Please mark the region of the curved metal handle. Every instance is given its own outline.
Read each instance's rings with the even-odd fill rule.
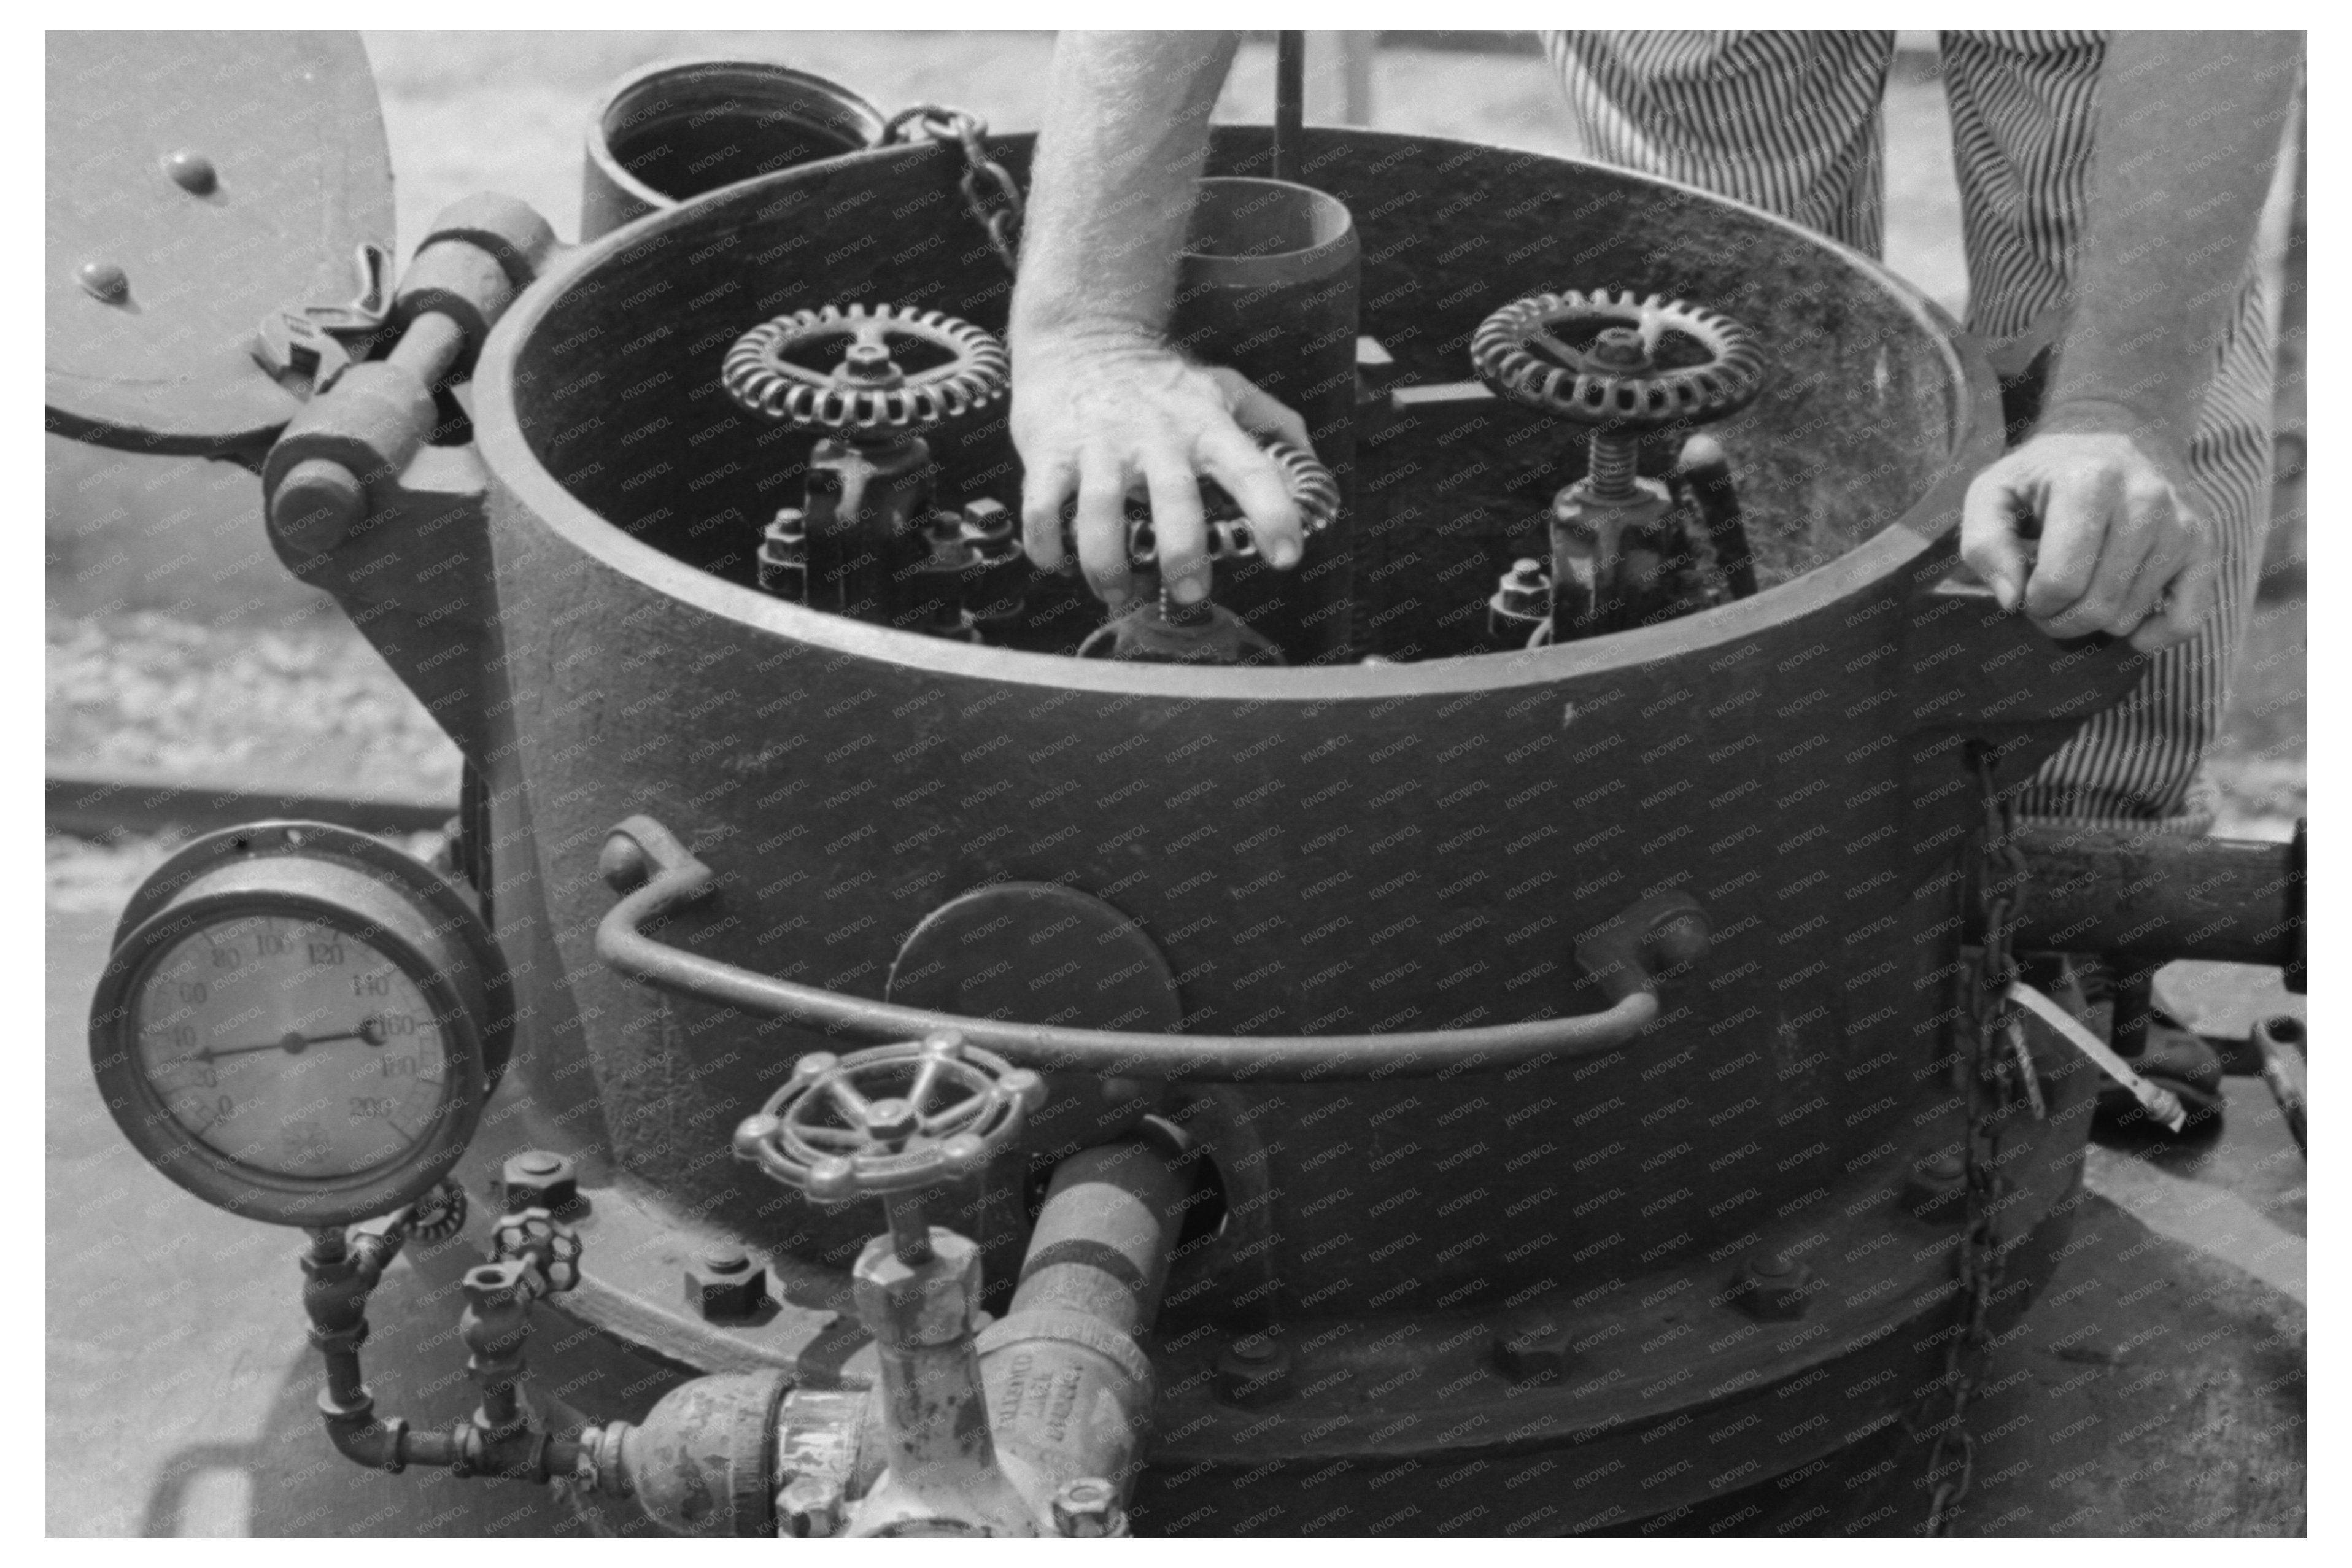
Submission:
[[[707,895],[716,876],[657,821],[639,814],[619,823],[607,841],[600,865],[609,885],[624,894],[598,925],[596,953],[615,972],[656,988],[735,1009],[756,1017],[788,1019],[863,1038],[896,1040],[947,1030],[1019,1065],[1035,1069],[1201,1082],[1359,1080],[1502,1067],[1535,1059],[1587,1057],[1631,1043],[1659,1014],[1655,973],[1676,974],[1706,954],[1707,921],[1697,902],[1682,894],[1653,894],[1630,907],[1578,943],[1576,957],[1613,1000],[1602,1012],[1489,1027],[1389,1034],[1294,1036],[1201,1036],[1076,1029],[966,1017],[859,998],[780,979],[665,945],[645,935],[643,925]]]

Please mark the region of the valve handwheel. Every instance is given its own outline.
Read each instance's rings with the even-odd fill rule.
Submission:
[[[1570,291],[1521,298],[1490,315],[1473,336],[1471,352],[1478,375],[1504,396],[1567,420],[1631,435],[1678,423],[1697,423],[1722,418],[1747,407],[1761,388],[1766,361],[1752,332],[1717,311],[1654,295],[1639,299],[1630,291]],[[1668,333],[1694,340],[1707,354],[1700,363],[1662,368],[1654,363]]]
[[[1287,495],[1298,511],[1302,534],[1310,538],[1327,530],[1340,511],[1340,493],[1337,480],[1328,468],[1302,448],[1275,437],[1258,436],[1258,444],[1280,471]],[[1259,553],[1250,521],[1222,486],[1204,477],[1200,483],[1211,560],[1254,559]],[[1148,503],[1130,501],[1129,508],[1129,549],[1130,566],[1140,571],[1155,568],[1157,546]],[[1075,500],[1065,505],[1063,518],[1066,547],[1075,558]]]
[[[1034,1071],[1017,1068],[951,1034],[937,1034],[923,1040],[872,1048],[840,1057],[820,1051],[800,1058],[789,1082],[758,1113],[744,1120],[735,1134],[735,1152],[774,1178],[822,1202],[841,1203],[866,1197],[913,1193],[978,1171],[1018,1135],[1029,1112],[1045,1100],[1044,1080]]]
[[[929,309],[855,304],[803,310],[762,323],[743,334],[726,355],[721,378],[730,395],[746,409],[782,423],[850,440],[914,437],[999,401],[1009,386],[1009,360],[997,338],[968,322]],[[946,356],[938,363],[908,371],[900,366],[895,351],[905,345],[918,345]],[[821,350],[830,362],[823,369],[814,363]]]

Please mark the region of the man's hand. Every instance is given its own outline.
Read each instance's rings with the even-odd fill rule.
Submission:
[[[1275,435],[1311,451],[1300,417],[1230,369],[1197,367],[1149,334],[1031,334],[1019,341],[1010,429],[1025,467],[1022,508],[1027,552],[1039,567],[1051,570],[1063,561],[1062,511],[1075,492],[1077,558],[1094,593],[1117,609],[1130,592],[1124,504],[1130,495],[1149,497],[1161,580],[1180,602],[1198,601],[1210,591],[1207,539],[1197,475],[1221,485],[1248,516],[1265,559],[1285,570],[1300,559],[1301,524],[1279,469],[1245,431]]]
[[[2144,653],[2189,640],[2217,601],[2220,559],[2213,528],[2197,508],[2179,457],[2152,455],[2158,444],[2147,437],[2060,416],[2045,421],[2042,431],[1978,476],[1966,496],[1961,538],[1962,558],[1993,590],[2005,609],[2022,607],[2038,626],[2054,637],[2075,637],[2101,631],[2127,637]],[[2029,517],[2040,520],[2039,553],[2029,570],[2020,541],[2020,525]]]

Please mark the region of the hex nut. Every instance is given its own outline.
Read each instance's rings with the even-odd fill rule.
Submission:
[[[1287,1345],[1269,1333],[1239,1335],[1220,1353],[1215,1370],[1215,1388],[1218,1397],[1228,1403],[1247,1407],[1267,1403],[1286,1396],[1290,1390],[1294,1358]]]
[[[844,1501],[839,1483],[830,1477],[803,1475],[793,1478],[780,1492],[775,1501],[781,1535],[793,1538],[826,1538],[835,1535],[843,1523]]]
[[[1125,1537],[1129,1532],[1128,1522],[1110,1481],[1098,1478],[1076,1478],[1061,1485],[1051,1502],[1051,1512],[1057,1533],[1064,1538],[1098,1538]]]
[[[768,1270],[762,1265],[756,1265],[738,1251],[700,1256],[688,1263],[684,1275],[686,1301],[707,1322],[726,1322],[747,1320],[760,1310],[768,1295]]]
[[[1505,1326],[1496,1335],[1494,1345],[1496,1363],[1502,1371],[1516,1381],[1551,1380],[1566,1375],[1575,1360],[1571,1333],[1562,1322],[1549,1314],[1531,1314]]]
[[[1760,1321],[1795,1321],[1802,1318],[1815,1281],[1812,1272],[1803,1262],[1777,1254],[1756,1253],[1747,1259],[1734,1282],[1740,1306],[1751,1316]]]
[[[577,1211],[582,1206],[578,1192],[576,1162],[564,1155],[547,1150],[524,1150],[508,1158],[503,1165],[501,1182],[506,1210],[511,1213],[536,1207],[560,1217]]]
[[[1926,1223],[1941,1226],[1958,1226],[1965,1218],[1966,1167],[1958,1151],[1950,1150],[1930,1155],[1915,1163],[1906,1175],[1902,1194],[1902,1206],[1912,1217]]]

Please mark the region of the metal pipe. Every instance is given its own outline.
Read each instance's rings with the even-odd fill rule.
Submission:
[[[1679,473],[1693,496],[1714,551],[1716,561],[1734,598],[1748,598],[1758,593],[1758,582],[1727,455],[1715,437],[1700,434],[1686,439],[1678,459]]]
[[[1084,1151],[1057,1166],[1037,1220],[1011,1311],[1047,1310],[1083,1312],[1128,1334],[1148,1329],[1156,1315],[1176,1233],[1188,1198],[1190,1183],[1160,1150],[1144,1142],[1131,1140]]]
[[[429,309],[416,316],[388,354],[386,361],[413,374],[427,389],[435,388],[448,374],[464,351],[467,339],[464,325],[446,312]]]
[[[1303,137],[1306,33],[1286,29],[1277,34],[1276,110],[1274,126],[1273,171],[1276,179],[1296,183],[1298,178]]]
[[[1038,1219],[1011,1311],[980,1336],[982,1373],[1000,1445],[1040,1504],[1091,1488],[1117,1512],[1142,1465],[1143,1443],[1155,1395],[1153,1369],[1134,1339],[1155,1319],[1191,1182],[1161,1149],[1141,1139],[1082,1151],[1057,1166]],[[1114,1532],[1097,1512],[1097,1524],[1082,1532]]]
[[[2037,824],[2022,831],[2018,841],[2031,870],[2031,887],[2017,945],[2039,950],[2129,955],[2147,961],[2190,958],[2290,967],[2299,966],[2304,948],[2302,834],[2290,844]]]
[[[648,986],[764,1018],[783,1019],[872,1040],[905,1040],[950,1030],[1020,1065],[1052,1071],[1204,1081],[1309,1082],[1362,1080],[1451,1069],[1496,1071],[1533,1059],[1568,1060],[1623,1049],[1657,1017],[1660,1007],[1653,968],[1675,973],[1705,955],[1708,939],[1705,916],[1695,902],[1676,894],[1645,898],[1589,934],[1576,946],[1577,960],[1615,1001],[1602,1011],[1508,1025],[1387,1034],[1304,1036],[1202,1036],[1093,1030],[1003,1021],[902,1006],[805,986],[667,946],[646,936],[642,927],[710,894],[717,876],[658,823],[641,814],[624,820],[608,841],[604,859],[608,884],[625,892],[598,925],[594,949],[609,968]]]

